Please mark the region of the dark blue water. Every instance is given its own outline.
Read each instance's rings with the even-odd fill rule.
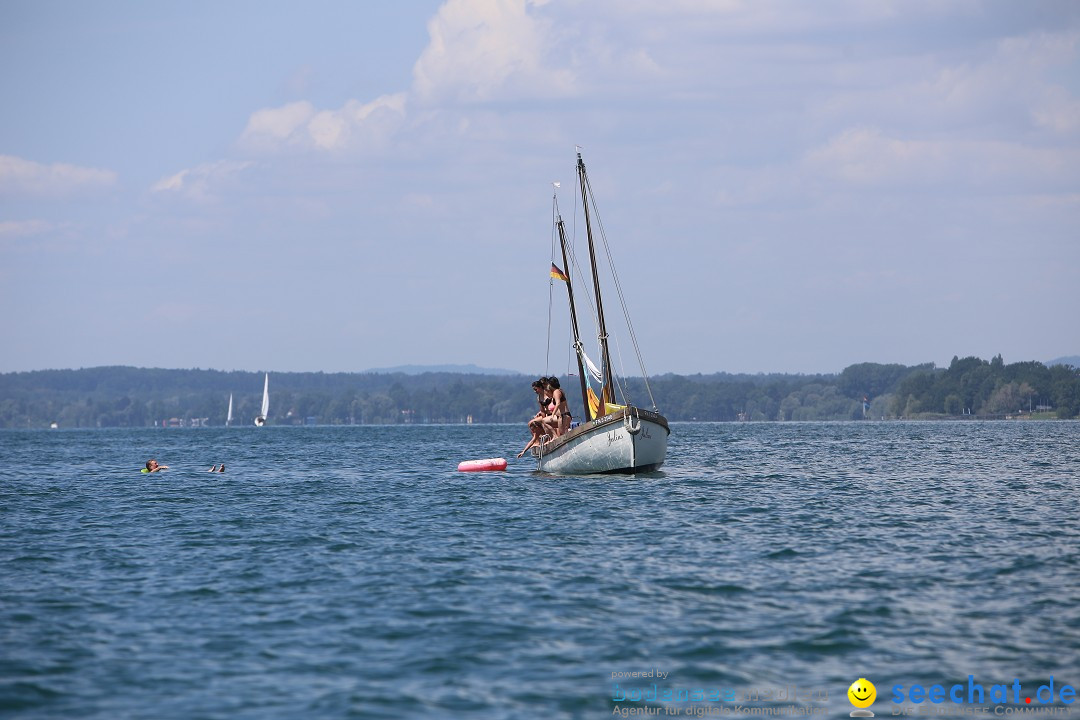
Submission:
[[[688,716],[796,706],[847,717],[847,686],[862,676],[877,685],[877,717],[892,715],[891,687],[961,683],[1021,683],[1026,697],[1047,682],[1080,686],[1080,423],[1062,422],[928,423],[675,424],[665,470],[648,476],[583,478],[538,476],[526,460],[512,461],[508,473],[458,474],[459,460],[514,455],[527,439],[522,426],[467,426],[2,432],[0,443],[0,716],[34,718],[607,718],[625,707]],[[797,687],[794,703],[780,694],[738,703],[750,690]],[[154,476],[137,472],[150,456],[172,468]],[[678,700],[677,692],[699,689],[713,700]],[[225,475],[204,472],[218,461],[228,464]],[[651,671],[666,677],[626,678],[625,673]]]

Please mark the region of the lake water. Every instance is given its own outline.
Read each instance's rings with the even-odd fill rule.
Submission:
[[[780,715],[848,717],[848,685],[864,677],[877,687],[876,716],[931,710],[991,719],[1030,709],[1080,714],[1061,689],[1080,685],[1080,422],[675,424],[664,471],[644,476],[553,477],[536,474],[530,461],[511,459],[527,440],[524,426],[293,427],[0,432],[0,716],[34,718],[606,718],[635,712],[690,717]],[[937,684],[974,704],[911,702],[912,686]],[[507,473],[456,473],[459,460],[511,457]],[[978,702],[975,687],[1009,686],[1007,702]],[[171,467],[158,475],[138,473],[150,456]],[[1052,705],[1035,695],[1054,678]],[[219,461],[228,465],[224,475],[205,472]]]

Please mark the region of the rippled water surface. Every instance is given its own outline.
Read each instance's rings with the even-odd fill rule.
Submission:
[[[878,717],[891,715],[890,688],[897,684],[1002,683],[1080,685],[1080,422],[927,423],[675,424],[664,471],[644,476],[556,477],[537,475],[525,459],[501,473],[456,473],[459,460],[514,455],[527,439],[519,426],[279,427],[187,430],[4,431],[0,437],[0,715],[34,718],[607,718],[626,706],[682,715],[744,707],[724,700],[650,702],[650,691],[798,688],[797,706],[848,716],[847,687],[860,676],[874,680]],[[138,473],[149,456],[171,467],[159,475]],[[626,678],[624,672],[665,672],[664,678]],[[748,704],[779,708],[779,695]],[[205,471],[225,461],[225,475]]]

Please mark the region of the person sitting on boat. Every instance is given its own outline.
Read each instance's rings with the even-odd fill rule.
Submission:
[[[551,377],[541,377],[540,380],[543,386],[544,394],[544,407],[546,414],[541,420],[550,437],[554,437],[558,435],[558,411],[559,401],[554,395],[552,391],[552,383],[554,380],[554,389],[559,387],[557,378]]]
[[[543,425],[547,424],[555,406],[555,402],[548,391],[547,387],[548,377],[542,377],[533,383],[533,390],[537,393],[540,409],[530,422],[530,426],[535,426],[539,429],[543,429]]]
[[[553,432],[553,437],[558,437],[566,433],[570,428],[572,417],[564,391],[561,390],[560,383],[557,377],[553,376],[545,379],[547,393],[551,398],[555,405],[547,421]]]
[[[166,470],[170,468],[168,466],[160,465],[156,459],[151,459],[146,462],[145,471],[148,472],[157,472],[161,470]]]
[[[554,405],[546,390],[545,377],[532,382],[532,390],[536,392],[540,409],[529,422],[528,426],[532,436],[525,448],[516,456],[521,458],[533,447],[539,444],[547,431],[547,420]]]

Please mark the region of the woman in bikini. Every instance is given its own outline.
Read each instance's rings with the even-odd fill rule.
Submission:
[[[556,405],[548,420],[549,426],[553,431],[553,436],[558,437],[569,431],[572,422],[572,418],[565,394],[561,389],[559,379],[553,376],[545,379],[545,389]]]
[[[540,409],[529,422],[528,426],[532,434],[531,439],[525,447],[517,456],[519,458],[525,455],[531,448],[540,443],[541,439],[547,432],[547,422],[554,404],[548,394],[545,381],[546,377],[532,382],[532,389],[536,392]]]

